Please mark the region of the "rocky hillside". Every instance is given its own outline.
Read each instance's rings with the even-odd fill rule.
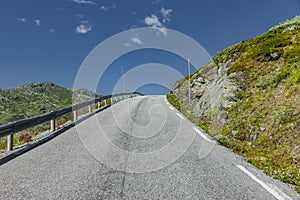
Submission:
[[[0,89],[0,126],[17,120],[31,117],[63,108],[68,107],[72,105],[72,101],[73,93],[72,89],[65,88],[48,82],[38,82],[30,84],[24,85],[16,88],[8,89]],[[14,142],[17,144],[21,144],[25,142],[24,137],[28,140],[33,136],[45,130],[49,129],[49,122],[35,127],[17,134]],[[95,94],[85,89],[76,89],[74,92],[74,97],[76,98],[75,102],[82,102],[90,100],[94,98]],[[71,115],[67,115],[58,120],[58,125],[64,123],[68,120],[71,119]],[[0,149],[4,149],[6,145],[6,138],[0,138]]]
[[[36,82],[38,83],[34,83],[25,85],[15,88],[9,89],[0,89],[0,125],[4,124],[21,119],[30,117],[48,112],[61,108],[69,106],[72,104],[72,90],[58,86],[52,83]]]
[[[176,96],[182,112],[194,122],[216,138],[220,143],[232,149],[236,152],[246,157],[248,161],[260,168],[273,177],[298,186],[298,193],[300,184],[300,16],[296,18],[273,28],[269,32],[226,49],[216,56],[213,61],[191,76],[192,101],[188,105],[188,78],[179,80],[173,88],[173,92]]]
[[[0,125],[6,124],[9,122],[15,121],[21,119],[27,118],[63,108],[67,107],[72,105],[72,96],[73,94],[72,89],[65,88],[48,82],[37,82],[30,84],[24,85],[16,88],[8,89],[0,89]],[[75,94],[76,102],[82,102],[86,101],[91,100],[94,95],[95,94],[85,89],[76,89]]]

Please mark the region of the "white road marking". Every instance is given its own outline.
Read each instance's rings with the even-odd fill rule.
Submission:
[[[211,143],[215,143],[215,141],[211,140],[203,133],[201,133],[203,132],[196,127],[193,127],[194,130],[204,139]]]
[[[184,119],[182,115],[178,113],[175,114],[177,115],[182,119]]]
[[[175,109],[171,106],[168,107],[172,110],[173,110]]]
[[[169,103],[165,95],[164,101],[167,103]]]
[[[291,198],[282,192],[280,191],[281,194],[283,194],[283,196],[280,195],[278,191],[276,191],[271,188],[265,183],[259,179],[254,175],[250,172],[244,167],[240,165],[236,165],[236,166],[251,178],[258,183],[265,189],[270,193],[277,199],[279,200],[283,200],[287,199],[292,200],[292,198]],[[283,197],[284,196],[286,197]]]
[[[286,199],[288,200],[292,200],[292,198],[288,196],[275,186],[274,185],[270,185],[270,187],[274,189],[276,191]]]

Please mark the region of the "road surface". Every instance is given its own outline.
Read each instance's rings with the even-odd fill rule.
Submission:
[[[148,96],[124,100],[94,115],[47,142],[5,163],[0,166],[0,199],[97,199],[235,199],[260,199],[264,200],[281,199],[300,199],[299,195],[287,185],[269,177],[226,148],[218,145],[198,129],[175,109],[167,103],[164,96]]]

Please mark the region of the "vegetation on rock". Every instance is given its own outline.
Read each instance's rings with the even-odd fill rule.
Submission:
[[[191,107],[187,107],[187,94],[188,82],[184,79],[177,82],[173,91],[180,101],[183,113],[188,117],[193,116],[192,120],[210,133],[222,144],[232,149],[236,152],[246,157],[249,162],[263,170],[273,177],[285,182],[298,186],[296,190],[300,193],[300,74],[300,16],[296,18],[273,28],[267,33],[228,48],[217,55],[210,64],[194,74],[191,79],[193,100]]]
[[[167,94],[167,98],[170,103],[178,110],[180,111],[181,110],[180,103],[175,95],[170,95],[172,94],[168,95]]]
[[[82,89],[76,89],[73,96],[73,89],[69,89],[47,82],[37,82],[30,84],[24,85],[16,88],[8,89],[0,89],[0,125],[2,125],[22,119],[28,118],[53,111],[59,109],[68,107],[72,105],[72,97],[74,96],[76,102],[83,102],[91,99],[96,95],[88,90]],[[14,144],[16,145],[24,143],[30,141],[32,137],[40,133],[49,129],[50,125],[49,122],[34,127],[16,134],[14,138]],[[58,126],[70,120],[71,120],[71,114],[69,114],[57,119],[57,124]],[[0,149],[6,149],[6,138],[0,138]]]

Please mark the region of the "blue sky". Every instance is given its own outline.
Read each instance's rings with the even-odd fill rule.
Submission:
[[[197,41],[213,56],[223,49],[244,40],[252,38],[269,30],[272,26],[298,15],[300,10],[300,0],[177,0],[0,0],[0,24],[1,28],[0,43],[0,88],[9,88],[37,81],[49,81],[65,87],[72,88],[76,74],[81,64],[90,51],[102,41],[116,34],[133,28],[148,27],[158,23],[163,27],[184,33]],[[111,93],[113,84],[117,81],[122,74],[120,67],[122,65],[125,72],[137,65],[152,62],[162,63],[174,67],[187,76],[186,61],[170,54],[153,50],[145,50],[130,54],[115,61],[110,67],[100,81],[97,92],[103,94]],[[148,85],[142,90],[146,93],[155,93],[155,88]],[[176,81],[169,77],[170,84]]]

